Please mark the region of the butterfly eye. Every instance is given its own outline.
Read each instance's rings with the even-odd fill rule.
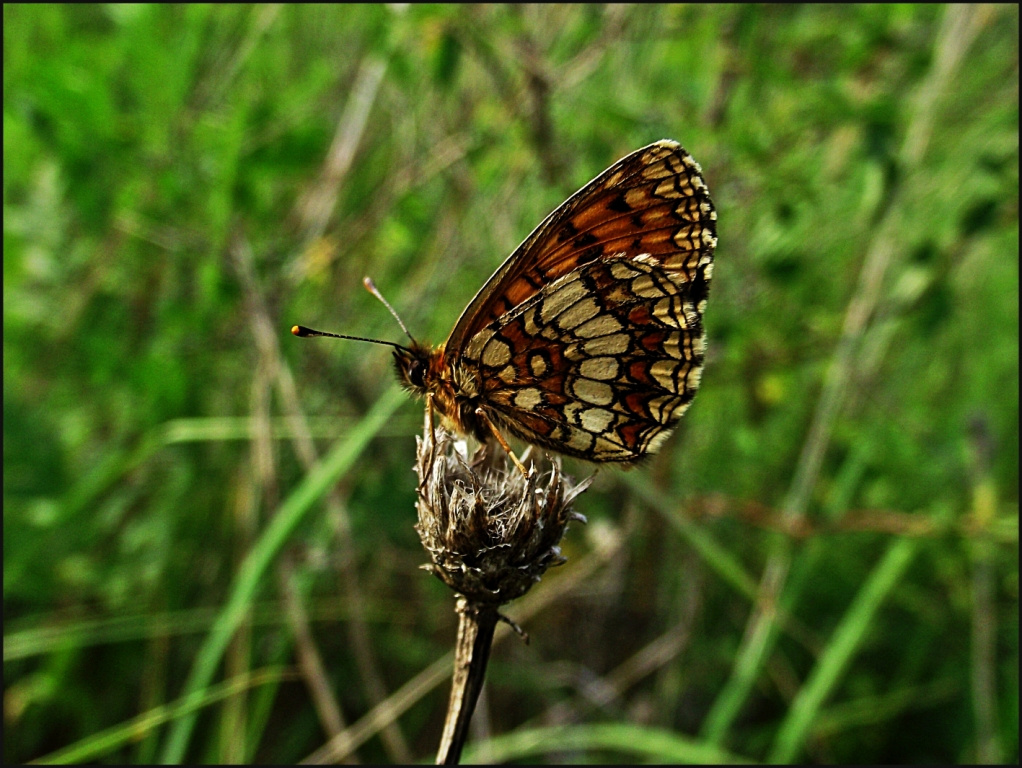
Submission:
[[[408,369],[408,381],[415,387],[420,388],[424,388],[424,379],[425,365],[420,361],[416,360],[413,361]]]

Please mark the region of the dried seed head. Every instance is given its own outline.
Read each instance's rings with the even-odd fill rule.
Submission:
[[[541,459],[526,479],[502,448],[483,446],[469,459],[465,444],[443,428],[431,429],[427,407],[427,422],[423,438],[417,438],[418,510],[418,533],[433,562],[426,567],[454,590],[481,604],[503,604],[526,593],[550,566],[564,563],[558,544],[569,521],[586,519],[571,509],[571,502],[591,484],[591,477],[577,484],[561,473],[559,459]]]

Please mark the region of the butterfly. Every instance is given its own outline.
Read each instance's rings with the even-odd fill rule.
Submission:
[[[494,437],[522,468],[504,437],[505,432],[533,445],[592,462],[633,463],[656,451],[669,435],[697,392],[705,356],[704,314],[716,245],[716,213],[698,164],[676,141],[662,140],[628,154],[589,182],[551,213],[507,259],[467,305],[445,344],[435,347],[412,340],[408,347],[392,343],[398,379],[413,393],[424,397],[456,430],[485,442]],[[295,326],[295,335],[332,335]]]

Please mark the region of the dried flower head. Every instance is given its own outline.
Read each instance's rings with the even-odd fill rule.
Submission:
[[[577,484],[561,473],[559,458],[538,460],[525,478],[502,448],[483,446],[469,458],[465,443],[441,427],[431,428],[428,410],[423,438],[417,438],[418,522],[416,529],[433,562],[427,568],[454,590],[479,604],[501,605],[526,593],[550,566],[565,562],[558,545],[569,521],[586,519],[572,510],[571,502],[591,484],[591,477]]]

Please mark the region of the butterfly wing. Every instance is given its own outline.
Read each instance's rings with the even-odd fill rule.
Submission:
[[[467,339],[559,277],[591,261],[624,252],[636,256],[644,252],[664,262],[669,270],[683,269],[691,254],[708,253],[711,258],[716,239],[716,215],[697,162],[675,141],[662,140],[627,155],[584,186],[548,216],[503,263],[464,310],[445,345],[448,351],[460,352]]]
[[[716,235],[716,216],[698,165],[677,143],[664,140],[630,154],[595,178],[546,218],[485,285],[460,318],[445,347],[446,357],[460,367],[462,380],[469,381],[489,417],[527,442],[593,461],[631,462],[656,449],[688,406],[698,386],[704,355],[703,313],[709,286]]]

